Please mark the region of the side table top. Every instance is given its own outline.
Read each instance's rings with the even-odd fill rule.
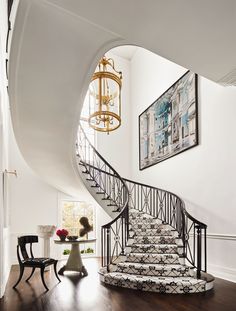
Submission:
[[[92,239],[78,239],[73,241],[67,240],[63,241],[59,240],[54,240],[54,243],[57,244],[81,244],[94,242],[97,240],[94,238]]]

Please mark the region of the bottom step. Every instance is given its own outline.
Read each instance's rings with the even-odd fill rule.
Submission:
[[[213,287],[213,281],[208,283],[205,280],[197,279],[190,277],[152,277],[137,275],[116,272],[112,272],[101,275],[101,281],[105,283],[110,285],[128,288],[138,290],[145,291],[149,291],[161,293],[179,294],[183,294],[203,292],[209,290]]]

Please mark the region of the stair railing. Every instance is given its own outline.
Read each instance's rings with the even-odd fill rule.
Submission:
[[[113,221],[115,225],[123,227],[122,223],[118,224],[118,218],[121,223],[123,220],[128,221],[128,209],[135,209],[139,211],[150,215],[161,220],[164,224],[168,224],[178,232],[178,237],[182,240],[183,248],[182,255],[192,266],[196,268],[197,274],[197,278],[201,278],[201,271],[207,272],[207,259],[206,232],[207,226],[193,217],[186,211],[184,201],[172,192],[157,188],[120,177],[118,173],[114,174],[112,169],[93,146],[93,154],[102,159],[102,166],[99,159],[89,161],[87,158],[86,165],[86,169],[89,170],[92,177],[105,192],[112,194],[112,198],[119,210],[124,203],[124,199],[116,200],[119,195],[119,187],[114,188],[114,192],[111,192],[108,180],[112,177],[112,184],[122,183],[123,188],[126,183],[125,191],[126,201],[127,203],[127,193],[129,200],[128,207],[121,210],[127,215],[123,217],[118,217]],[[110,227],[111,223],[102,227],[102,252],[104,258],[104,249],[110,254],[112,249],[110,233],[113,229]],[[107,256],[108,260],[103,258],[103,265],[107,265],[113,261],[114,255]],[[128,236],[128,224],[126,224],[125,242],[127,242]],[[120,238],[114,230],[113,235],[118,242]],[[87,139],[83,133],[80,139]],[[104,163],[107,163],[106,169],[104,171]],[[119,249],[117,249],[116,255],[119,254]],[[124,249],[122,245],[122,253],[124,253]],[[87,150],[87,155],[89,154],[89,150]],[[87,144],[91,147],[87,140]],[[114,252],[114,244],[113,249]]]
[[[99,153],[90,142],[85,133],[81,125],[79,125],[78,134],[78,140],[76,144],[77,148],[78,164],[84,166],[84,173],[88,176],[87,180],[91,183],[91,187],[95,188],[97,193],[102,195],[104,200],[108,202],[107,206],[110,207],[115,216],[113,220],[101,227],[101,240],[102,265],[108,267],[120,254],[124,254],[125,247],[127,243],[129,230],[128,207],[128,189],[126,184],[119,174],[111,166]]]
[[[150,215],[161,220],[164,224],[168,224],[176,230],[180,239],[182,240],[183,248],[182,256],[194,267],[196,268],[197,274],[197,278],[201,278],[201,271],[207,272],[207,262],[206,233],[207,225],[199,221],[190,215],[186,210],[185,205],[183,200],[173,193],[168,191],[126,179],[124,179],[128,187],[129,195],[129,208],[133,208]]]

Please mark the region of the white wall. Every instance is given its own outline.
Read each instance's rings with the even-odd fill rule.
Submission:
[[[17,239],[18,236],[26,234],[37,234],[37,225],[54,225],[61,227],[60,209],[62,200],[80,200],[80,197],[74,198],[69,196],[57,190],[38,178],[35,174],[29,167],[23,158],[16,143],[12,129],[10,130],[10,166],[12,169],[16,169],[18,177],[16,179],[14,176],[10,177],[9,184],[10,185],[9,196],[11,231],[11,263],[13,264],[17,263],[16,251]],[[94,200],[92,197],[88,197],[88,201],[95,207],[96,213],[96,228],[97,244],[96,242],[97,255],[100,256],[101,247],[100,244],[100,227],[111,219]],[[62,248],[54,244],[51,240],[51,256],[57,258],[61,258]],[[41,254],[41,239],[38,245],[34,245],[35,252],[36,256]]]
[[[178,155],[142,171],[139,170],[138,116],[187,70],[143,49],[138,49],[131,61],[131,72],[132,140],[132,158],[131,162],[132,168],[132,179],[174,192],[185,201],[187,210],[195,217],[208,225],[208,258],[209,270],[218,276],[236,281],[236,211],[235,207],[236,201],[235,185],[236,181],[236,153],[235,130],[236,100],[236,88],[225,88],[199,76],[199,129],[200,141],[199,145]],[[231,234],[231,239],[227,236]]]
[[[17,263],[16,252],[17,236],[25,234],[36,234],[37,225],[52,225],[61,226],[60,208],[62,200],[76,200],[80,201],[81,197],[73,198],[59,191],[53,187],[47,184],[36,175],[27,164],[21,154],[17,145],[12,128],[10,130],[10,167],[17,171],[18,177],[11,176],[9,180],[10,185],[9,196],[11,231],[11,244],[10,251],[12,264]],[[119,170],[118,163],[123,156],[122,147],[128,149],[129,145],[128,137],[131,137],[128,119],[127,117],[130,106],[124,112],[125,122],[119,133],[115,133],[116,142],[112,132],[110,135],[102,134],[98,137],[98,143],[101,153],[106,156],[111,163]],[[96,213],[96,234],[97,238],[96,247],[97,254],[99,257],[101,253],[100,236],[101,226],[111,220],[109,216],[104,211],[90,195],[87,200],[95,207]],[[121,64],[124,77],[124,98],[129,98],[129,61],[116,57],[117,66],[119,69]],[[63,248],[51,242],[51,256],[60,258]],[[130,157],[127,151],[127,157],[124,162],[123,172],[131,171],[129,165]],[[35,245],[35,254],[40,256],[41,248],[41,240],[38,246]],[[128,135],[124,134],[124,131],[127,131]],[[120,147],[116,150],[116,146]]]
[[[119,174],[123,177],[129,178],[131,174],[131,169],[130,165],[131,159],[130,147],[131,137],[131,128],[130,115],[131,111],[130,100],[130,61],[122,57],[115,55],[111,52],[106,53],[107,56],[113,58],[115,63],[115,67],[117,71],[122,71],[122,80],[121,103],[121,126],[116,130],[110,133],[109,135],[106,133],[97,132],[97,149],[101,154],[114,168]]]
[[[10,130],[10,165],[12,169],[16,169],[18,177],[16,179],[14,176],[10,177],[9,184],[10,185],[9,196],[11,231],[11,263],[13,264],[17,263],[16,251],[17,237],[18,236],[26,234],[37,234],[37,225],[54,225],[61,227],[60,209],[62,200],[75,200],[82,201],[84,198],[79,197],[75,198],[69,196],[57,190],[38,178],[26,163],[21,154],[16,143],[12,129]],[[100,230],[101,226],[111,220],[103,210],[93,199],[89,198],[95,208],[96,214],[96,230],[97,242],[96,247],[98,256],[100,256]],[[62,249],[56,245],[51,241],[51,257],[61,258]],[[38,246],[34,245],[35,252],[36,256],[41,254],[41,238]]]
[[[11,231],[11,259],[12,263],[17,263],[16,254],[17,236],[25,234],[36,234],[37,225],[57,225],[58,217],[58,191],[44,182],[40,180],[28,166],[24,160],[19,150],[14,137],[13,131],[11,128],[10,135],[10,168],[17,170],[17,178],[11,175],[9,182],[10,187],[9,196]]]
[[[9,230],[10,230],[8,221],[3,219],[7,219],[6,214],[8,207],[7,200],[3,201],[3,173],[5,169],[8,169],[8,131],[9,109],[8,97],[6,88],[8,83],[7,82],[5,63],[6,56],[6,40],[8,24],[7,17],[7,0],[0,1],[0,299],[4,292],[5,287],[7,280],[10,268],[9,249],[9,243],[10,237]]]

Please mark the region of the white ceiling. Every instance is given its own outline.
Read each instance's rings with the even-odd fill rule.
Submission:
[[[130,0],[122,0],[118,1],[102,0],[98,1],[88,0],[47,0],[46,2],[66,11],[74,16],[80,17],[96,26],[111,32],[121,38],[129,44],[134,44],[148,49],[155,53],[208,78],[217,82],[236,68],[236,63],[235,59],[236,51],[236,0],[183,0],[179,1],[167,0],[148,0],[144,1]]]
[[[236,68],[236,42],[235,38],[236,22],[236,0],[206,0],[202,1],[190,0],[175,1],[169,0],[148,0],[144,1],[130,0],[122,0],[118,1],[104,0],[97,1],[91,0],[20,0],[11,43],[9,73],[9,93],[12,118],[15,135],[20,149],[28,164],[43,178],[51,184],[68,193],[73,194],[79,189],[79,179],[76,167],[76,159],[74,150],[77,128],[82,104],[90,79],[101,56],[107,51],[117,46],[126,45],[135,45],[143,47],[184,67],[215,81],[219,81]],[[135,51],[135,47],[126,52],[124,48],[119,48],[119,52],[129,59]]]
[[[116,47],[110,50],[110,52],[111,52],[116,55],[124,58],[128,60],[131,60],[138,48],[139,47],[129,45],[126,45],[122,46]]]

